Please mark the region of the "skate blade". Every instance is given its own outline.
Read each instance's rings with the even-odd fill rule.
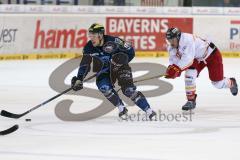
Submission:
[[[124,115],[118,118],[121,120],[128,120],[128,114],[124,114]]]
[[[195,114],[194,110],[192,109],[188,110],[183,110],[182,113],[186,115],[191,115]]]

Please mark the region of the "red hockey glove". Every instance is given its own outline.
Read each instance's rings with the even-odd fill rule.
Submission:
[[[173,64],[174,65],[169,65],[166,71],[166,74],[165,78],[172,78],[173,79],[180,76],[181,75],[181,71],[182,71],[177,65]]]

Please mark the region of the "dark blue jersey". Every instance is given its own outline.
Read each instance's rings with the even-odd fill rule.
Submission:
[[[98,72],[104,69],[104,71],[109,72],[110,68],[110,62],[113,54],[120,53],[120,52],[124,53],[128,56],[128,60],[129,62],[134,58],[135,54],[134,48],[132,46],[129,42],[126,42],[120,38],[107,35],[104,35],[104,44],[101,46],[94,47],[91,41],[88,41],[88,42],[83,49],[83,55],[78,72],[78,77],[84,78],[90,70],[90,66],[93,61],[93,70],[94,72]]]

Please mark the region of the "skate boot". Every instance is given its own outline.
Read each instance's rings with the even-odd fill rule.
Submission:
[[[182,106],[182,110],[186,111],[191,110],[193,110],[196,106],[196,99],[197,95],[194,96],[196,97],[192,100],[188,100],[185,105]]]
[[[151,121],[154,119],[152,118],[156,116],[156,113],[157,112],[153,111],[152,112],[149,116],[150,121]]]
[[[128,114],[128,111],[126,107],[124,107],[123,111],[119,112],[119,118],[124,119],[122,120],[126,120],[128,116],[127,112]]]
[[[231,86],[230,90],[233,96],[236,96],[238,93],[238,86],[235,78],[230,78],[230,79],[232,82],[232,88]]]

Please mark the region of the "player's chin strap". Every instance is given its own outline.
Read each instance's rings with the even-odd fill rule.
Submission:
[[[100,42],[99,41],[99,46],[103,46],[104,42],[104,36],[102,35],[101,37],[100,34],[98,32],[99,35],[98,35]],[[101,39],[100,40],[100,38],[101,38]]]
[[[138,80],[136,80],[132,83],[136,83],[149,80],[158,78],[166,76],[166,74],[161,74],[159,75],[158,75],[146,78]],[[116,91],[119,92],[121,88],[120,88]]]

